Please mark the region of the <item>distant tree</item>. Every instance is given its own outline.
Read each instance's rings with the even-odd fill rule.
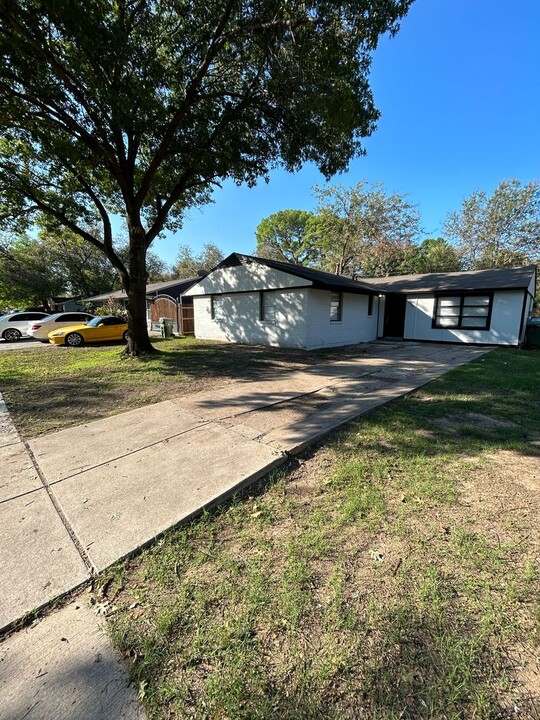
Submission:
[[[47,258],[43,271],[48,272],[53,271],[62,288],[56,295],[79,296],[87,297],[110,291],[118,282],[118,273],[103,253],[71,231],[63,227],[48,228],[46,222],[42,222],[37,237],[33,243],[36,252]],[[90,231],[99,236],[99,231],[93,227]]]
[[[315,265],[319,260],[320,252],[315,231],[315,214],[307,211],[290,209],[276,212],[261,221],[257,227],[256,232],[257,247],[256,254],[261,257],[302,265]]]
[[[41,305],[50,310],[50,299],[55,296],[77,296],[88,297],[105,293],[121,287],[121,282],[117,271],[108,260],[104,254],[73,232],[60,228],[53,230],[42,224],[37,236],[31,238],[24,235],[14,236],[0,235],[0,305],[18,306]],[[147,258],[148,282],[170,278],[170,269],[155,253],[149,252]],[[117,250],[120,257],[128,257],[128,248],[126,244]]]
[[[426,239],[419,245],[414,248],[414,251],[409,260],[408,265],[407,272],[420,274],[429,273],[454,272],[460,271],[462,267],[461,259],[459,254],[455,247],[442,238],[440,237]]]
[[[515,179],[501,181],[491,196],[482,191],[476,191],[464,200],[460,210],[449,215],[445,223],[445,234],[457,241],[457,248],[461,255],[465,269],[480,269],[515,266],[538,262],[540,258],[540,182],[534,181],[524,184]]]
[[[346,168],[351,158],[364,152],[360,140],[373,132],[378,115],[369,86],[370,57],[382,34],[394,33],[413,0],[283,2],[279,0],[209,0],[189,3],[159,0],[71,2],[67,0],[4,0],[0,5],[0,198],[0,215],[31,222],[35,213],[44,213],[104,252],[119,274],[128,295],[129,335],[126,353],[153,352],[146,327],[146,255],[151,244],[164,229],[178,228],[187,208],[208,202],[212,189],[224,178],[251,185],[279,164],[292,171],[312,160],[326,177]],[[121,214],[129,236],[129,258],[126,264],[115,249],[112,217]],[[100,224],[100,238],[85,228]]]
[[[324,269],[340,274],[358,274],[366,276],[382,276],[400,274],[414,251],[413,241],[420,231],[420,216],[416,207],[408,202],[405,195],[387,193],[382,184],[371,185],[364,181],[351,188],[345,188],[342,184],[325,188],[315,187],[314,191],[318,202],[316,229],[321,253],[321,265]]]
[[[43,306],[46,310],[50,310],[50,297],[62,294],[64,287],[64,282],[62,277],[56,270],[48,249],[35,240],[28,239],[24,236],[9,236],[3,235],[0,239],[0,307],[14,307]]]
[[[182,278],[196,277],[208,272],[212,269],[224,259],[224,254],[215,244],[209,243],[203,245],[203,251],[196,256],[191,249],[185,245],[180,246],[178,256],[174,268],[177,277]]]

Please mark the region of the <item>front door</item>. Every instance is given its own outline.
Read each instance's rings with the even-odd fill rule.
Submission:
[[[406,299],[406,295],[400,294],[387,294],[385,300],[384,333],[384,337],[403,338],[404,334]]]

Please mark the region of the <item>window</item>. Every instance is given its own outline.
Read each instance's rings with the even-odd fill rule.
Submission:
[[[34,313],[30,312],[28,313],[19,313],[12,316],[9,320],[9,322],[17,322],[37,320],[42,319],[47,316],[42,313]]]
[[[341,293],[331,293],[330,308],[330,322],[337,322],[341,321],[342,317],[342,297]]]
[[[374,297],[373,295],[369,295],[368,298],[368,315],[370,318],[373,314],[373,303]]]
[[[225,300],[220,296],[211,296],[211,318],[215,320],[220,320],[225,318],[223,302]]]
[[[275,293],[271,291],[262,291],[260,294],[260,319],[262,322],[275,323],[276,319]]]
[[[470,329],[489,330],[492,304],[493,295],[473,295],[445,296],[436,298],[435,311],[432,325],[436,328],[455,329]]]
[[[57,322],[84,322],[92,317],[86,314],[76,313],[68,313],[66,314],[58,315],[54,321]]]

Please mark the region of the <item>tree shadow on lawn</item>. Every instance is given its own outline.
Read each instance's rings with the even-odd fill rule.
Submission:
[[[115,388],[113,384],[108,385],[100,380],[73,378],[56,379],[53,386],[46,390],[36,382],[31,385],[15,380],[11,383],[8,391],[4,391],[5,399],[18,431],[24,436],[32,437],[42,433],[52,432],[67,427],[112,415],[140,406],[136,397],[129,398],[121,387]]]
[[[80,370],[72,371],[65,364],[55,372],[54,365],[48,366],[46,376],[14,373],[4,394],[15,421],[22,433],[30,436],[105,417],[145,405],[215,387],[219,384],[242,379],[271,379],[282,373],[310,367],[324,360],[355,358],[360,353],[370,355],[370,345],[353,346],[324,354],[306,351],[252,346],[201,343],[182,347],[177,351],[174,346],[141,358],[109,358],[102,368],[97,362],[86,368],[82,354]],[[539,405],[537,389],[540,385],[538,354],[499,352],[488,355],[489,363],[482,358],[461,367],[407,398],[406,405],[394,401],[384,421],[403,427],[405,440],[398,450],[405,453],[463,452],[463,437],[493,445],[528,442],[540,433],[540,414],[534,407]],[[310,403],[306,402],[305,407],[296,405],[299,427],[316,417]],[[282,400],[289,400],[292,395],[277,388],[271,401],[277,404],[275,411],[279,412]],[[250,396],[239,387],[234,403],[248,407]],[[445,430],[442,440],[433,441],[432,430]],[[509,376],[507,365],[516,360],[515,372]],[[519,361],[529,374],[519,373]]]
[[[311,367],[325,360],[342,360],[369,354],[371,345],[363,343],[337,349],[333,348],[311,351],[302,349],[220,343],[212,344],[208,343],[192,344],[182,347],[180,339],[178,347],[163,347],[167,341],[156,342],[156,354],[141,356],[138,361],[151,368],[157,363],[163,374],[176,375],[179,371],[198,377],[201,373],[220,376],[225,375],[235,378],[249,374],[256,374],[262,370],[269,371],[284,372],[305,367]]]
[[[41,373],[39,363],[33,373],[21,367],[21,374],[10,370],[9,381],[2,391],[16,425],[23,435],[32,436],[101,418],[173,397],[212,388],[218,384],[257,376],[262,373],[278,373],[298,369],[316,362],[319,358],[304,350],[288,350],[258,346],[240,346],[225,344],[201,344],[160,349],[154,354],[134,358],[122,357],[120,342],[118,356],[104,358],[100,365],[99,353],[88,358],[84,354],[86,348],[52,348],[51,359],[44,366],[45,372]],[[94,344],[90,350],[108,350],[112,344]],[[54,352],[62,353],[56,359]],[[165,341],[157,347],[169,344]]]

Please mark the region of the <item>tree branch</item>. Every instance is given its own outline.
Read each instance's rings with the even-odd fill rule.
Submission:
[[[220,50],[224,42],[223,33],[237,0],[228,0],[227,4],[220,20],[214,32],[208,49],[204,58],[187,89],[183,101],[171,120],[163,135],[161,142],[148,168],[143,177],[135,198],[135,204],[141,206],[146,196],[157,171],[166,157],[168,148],[179,125],[196,98],[197,91],[211,64]]]
[[[80,92],[80,83],[56,57],[52,51],[48,48],[44,42],[40,43],[28,29],[12,15],[3,11],[0,15],[12,28],[20,33],[29,43],[32,47],[36,55],[41,55],[50,65],[54,70],[56,75],[67,91],[85,111],[88,116],[96,128],[100,128],[101,124],[100,119],[95,117],[91,106],[87,101],[83,93]],[[105,133],[101,133],[105,148],[109,144],[109,150],[112,150]],[[101,113],[106,116],[108,113]]]

